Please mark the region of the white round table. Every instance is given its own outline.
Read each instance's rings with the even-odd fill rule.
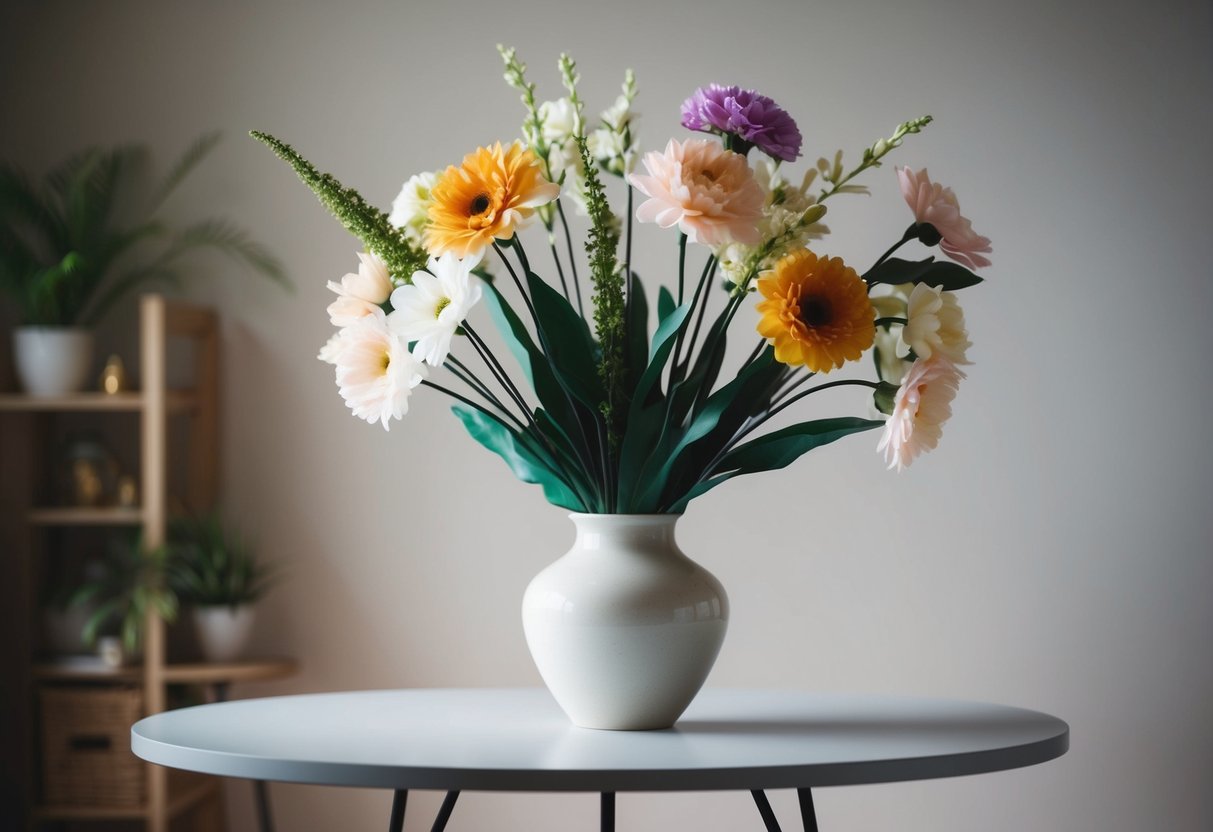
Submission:
[[[149,762],[204,773],[257,780],[393,789],[397,794],[389,829],[400,829],[408,789],[435,789],[449,792],[434,828],[443,829],[460,791],[593,791],[603,793],[603,829],[613,828],[614,793],[622,791],[751,790],[769,831],[779,829],[763,790],[775,788],[798,788],[805,829],[815,829],[810,788],[901,781],[983,773],[1037,764],[1063,755],[1068,747],[1068,724],[1047,714],[999,705],[922,698],[704,689],[672,730],[632,732],[601,731],[574,727],[544,689],[412,689],[316,694],[235,701],[174,710],[146,718],[132,726],[132,751]]]

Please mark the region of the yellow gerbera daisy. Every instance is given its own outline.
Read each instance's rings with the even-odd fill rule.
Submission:
[[[450,251],[460,258],[482,251],[495,239],[509,239],[520,225],[538,208],[559,196],[560,188],[543,177],[536,156],[516,141],[504,149],[500,143],[491,148],[480,148],[464,157],[461,166],[449,166],[433,186],[428,226],[425,233],[425,245],[431,255],[438,256]]]
[[[775,358],[784,364],[805,366],[812,372],[827,372],[850,360],[858,359],[873,343],[875,334],[874,311],[868,296],[866,283],[839,258],[819,258],[805,248],[785,256],[775,266],[773,273],[758,280],[757,289],[765,299],[756,306],[762,316],[757,331],[775,345]]]

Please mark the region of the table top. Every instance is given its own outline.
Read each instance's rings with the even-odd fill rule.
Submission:
[[[1047,714],[994,704],[907,697],[709,689],[702,691],[672,730],[619,732],[574,727],[544,689],[412,689],[316,694],[244,700],[179,709],[144,718],[132,727],[132,749],[137,756],[160,765],[212,774],[260,780],[399,789],[510,791],[639,791],[796,788],[904,781],[981,773],[1033,765],[1061,756],[1069,748],[1068,724]]]

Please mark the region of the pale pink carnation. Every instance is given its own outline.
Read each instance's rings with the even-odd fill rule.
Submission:
[[[937,446],[942,433],[942,425],[951,415],[951,404],[964,374],[945,358],[937,354],[933,359],[917,359],[906,374],[895,397],[893,413],[888,417],[877,451],[883,453],[890,469],[896,467],[899,471],[910,464],[916,456]]]
[[[326,286],[339,296],[327,309],[332,324],[339,327],[348,326],[363,316],[370,314],[388,300],[393,288],[386,265],[378,256],[368,253],[358,253],[360,264],[357,273],[347,273],[339,283],[330,280]]]
[[[982,255],[993,251],[989,239],[974,232],[968,219],[961,215],[957,198],[951,188],[943,187],[931,181],[925,168],[917,172],[904,167],[896,168],[901,190],[918,223],[930,223],[941,235],[940,247],[950,258],[972,269],[990,265],[991,261]]]
[[[637,208],[636,217],[642,222],[654,222],[664,229],[677,225],[691,241],[711,246],[735,243],[757,244],[761,237],[758,226],[763,217],[764,196],[743,156],[724,149],[719,142],[705,139],[692,139],[682,143],[670,139],[663,154],[652,150],[642,158],[649,175],[632,174],[629,181],[642,193],[649,198]]]
[[[354,415],[371,423],[380,422],[385,429],[390,429],[389,420],[402,418],[407,412],[409,394],[426,376],[426,366],[408,352],[408,343],[390,330],[383,310],[376,309],[373,313],[362,317],[340,331],[322,350],[319,358],[335,365],[337,383],[341,394]]]
[[[929,359],[935,355],[942,355],[954,364],[968,364],[966,352],[971,343],[968,339],[963,313],[954,293],[920,283],[915,286],[908,299],[906,312],[907,322],[901,330],[897,355],[903,358],[912,350],[917,358]]]

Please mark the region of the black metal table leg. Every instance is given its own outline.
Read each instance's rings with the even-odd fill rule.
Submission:
[[[804,832],[818,832],[818,828],[813,798],[812,793],[810,788],[805,787],[797,790],[799,804]]]
[[[389,832],[402,832],[408,794],[408,790],[404,789],[396,789],[394,794],[389,826]]]
[[[769,801],[763,790],[752,790],[751,793],[764,822],[767,832],[781,832],[777,819],[772,809]]]
[[[602,792],[601,797],[600,826],[601,832],[614,832],[615,826],[615,792]]]
[[[448,791],[432,827],[432,832],[443,832],[452,813],[457,799],[460,793],[457,789],[452,791]]]

